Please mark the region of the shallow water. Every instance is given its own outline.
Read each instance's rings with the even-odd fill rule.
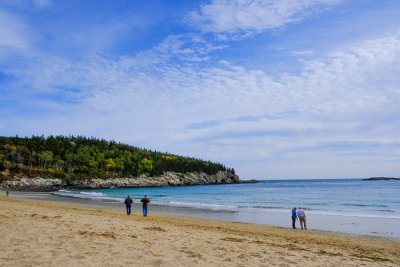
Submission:
[[[182,207],[188,207],[202,209],[237,211],[250,209],[254,212],[269,210],[286,212],[293,207],[304,207],[309,214],[351,216],[393,218],[400,219],[400,181],[365,181],[358,179],[338,180],[300,180],[266,181],[256,184],[245,184],[200,186],[141,188],[123,188],[80,190],[62,190],[56,193],[60,195],[96,199],[113,199],[121,201],[129,194],[136,202],[146,194],[151,198],[153,204]]]
[[[277,225],[290,227],[290,212],[293,207],[304,207],[306,211],[309,227],[315,229],[339,231],[349,233],[364,234],[393,237],[400,237],[400,230],[397,229],[400,221],[400,181],[364,181],[360,179],[337,179],[333,180],[292,180],[266,181],[256,184],[245,184],[201,186],[142,188],[124,188],[81,190],[62,190],[54,193],[59,195],[82,198],[122,201],[129,194],[137,204],[146,193],[150,198],[152,206],[157,205],[157,210],[169,213],[186,214],[194,216],[228,220],[235,221]]]

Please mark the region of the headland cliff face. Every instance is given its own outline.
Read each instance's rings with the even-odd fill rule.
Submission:
[[[205,173],[190,173],[186,174],[171,172],[165,172],[162,176],[150,177],[143,175],[138,177],[132,178],[95,179],[71,180],[43,178],[18,178],[13,181],[3,181],[0,185],[1,188],[13,190],[30,191],[52,191],[61,189],[72,188],[87,189],[110,188],[115,187],[119,188],[130,187],[151,187],[174,186],[199,185],[231,184],[238,183],[242,183],[238,176],[226,171],[221,171],[214,175],[210,175]]]

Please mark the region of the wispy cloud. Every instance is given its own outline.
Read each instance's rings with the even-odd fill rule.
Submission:
[[[208,153],[201,148],[203,141],[210,143],[211,150],[224,147],[227,141],[231,146],[240,146],[236,151],[247,155],[243,147],[254,146],[250,151],[268,151],[266,159],[300,147],[314,149],[333,142],[356,142],[362,140],[370,140],[376,143],[392,142],[396,139],[398,128],[391,119],[385,122],[387,115],[398,113],[400,73],[394,73],[400,61],[400,33],[393,33],[387,36],[362,43],[342,51],[335,52],[326,58],[306,62],[302,75],[284,76],[275,79],[260,71],[252,71],[224,62],[217,66],[205,67],[192,62],[178,67],[170,55],[184,53],[185,45],[169,46],[161,45],[152,50],[134,57],[126,57],[116,60],[97,58],[92,61],[61,65],[54,61],[55,66],[39,64],[27,72],[32,76],[26,77],[26,83],[32,83],[38,91],[48,87],[53,94],[70,95],[80,102],[69,107],[59,101],[53,103],[51,98],[42,100],[53,109],[55,104],[59,106],[60,113],[53,112],[54,119],[50,125],[30,118],[22,123],[31,127],[32,123],[42,128],[43,133],[64,133],[76,128],[88,135],[95,135],[100,132],[112,136],[124,122],[125,133],[117,134],[127,142],[139,142],[148,147],[173,150],[186,154],[197,153],[205,158]],[[332,149],[336,153],[347,149],[342,148]],[[194,140],[200,140],[198,149]],[[371,116],[379,119],[370,121]],[[348,133],[355,135],[350,139]]]
[[[209,3],[201,5],[199,10],[190,14],[188,18],[192,22],[206,32],[235,34],[236,33],[242,34],[257,33],[270,29],[278,28],[286,24],[298,21],[303,19],[311,14],[319,11],[327,6],[339,3],[341,0],[304,0],[300,1],[280,0],[236,0],[232,1],[226,0],[218,1],[214,0]]]
[[[3,4],[8,6],[12,6],[20,8],[27,8],[25,9],[35,8],[37,9],[44,8],[48,7],[52,5],[52,0],[0,0],[0,4]]]
[[[51,0],[33,0],[34,5],[39,8],[47,7],[51,5]]]
[[[292,54],[298,56],[308,56],[313,54],[313,51],[311,50],[305,50],[301,51],[292,51]]]
[[[377,36],[345,43],[319,57],[311,49],[301,49],[287,53],[303,58],[298,73],[277,73],[272,70],[261,70],[246,68],[224,56],[233,44],[208,35],[189,32],[168,35],[151,48],[116,56],[103,52],[75,58],[36,47],[27,49],[32,38],[26,37],[28,26],[17,16],[6,13],[14,23],[18,39],[6,41],[16,49],[34,51],[33,56],[25,52],[11,64],[3,60],[0,71],[0,132],[7,135],[56,134],[75,134],[107,138],[153,149],[219,161],[235,168],[246,177],[315,178],[325,176],[328,169],[332,178],[363,173],[352,168],[372,171],[371,162],[380,162],[373,175],[380,175],[379,171],[393,172],[398,169],[399,152],[400,112],[400,29],[381,33]],[[289,1],[215,1],[203,5],[192,17],[205,32],[237,34],[261,32],[297,21],[339,1],[299,1],[289,7]],[[235,16],[230,27],[225,20],[217,21],[212,10],[224,7]],[[243,13],[255,13],[255,21],[238,14],[240,7]],[[106,51],[107,43],[101,42],[102,48],[93,51]],[[27,40],[28,44],[19,46],[18,40]],[[268,17],[258,16],[255,8]],[[345,170],[337,169],[340,164]]]
[[[17,16],[0,10],[0,46],[2,49],[25,49],[30,46],[30,37],[33,37],[29,33],[29,28],[22,20],[22,19]]]

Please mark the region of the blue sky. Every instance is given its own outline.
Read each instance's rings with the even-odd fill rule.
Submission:
[[[110,139],[145,148],[220,162],[234,168],[242,179],[342,178],[380,176],[400,176],[400,5],[398,0],[307,0],[133,1],[0,0],[0,135],[8,136],[55,135],[80,135]]]

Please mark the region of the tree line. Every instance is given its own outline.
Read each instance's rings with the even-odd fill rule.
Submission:
[[[23,137],[0,137],[0,172],[7,173],[24,175],[28,177],[34,177],[38,176],[71,179],[127,177],[135,177],[145,174],[149,176],[156,176],[168,171],[172,171],[181,173],[202,172],[209,174],[215,174],[219,171],[228,171],[234,173],[234,169],[228,168],[221,164],[194,158],[153,151],[102,139],[70,136],[51,136],[47,137],[41,136]]]

